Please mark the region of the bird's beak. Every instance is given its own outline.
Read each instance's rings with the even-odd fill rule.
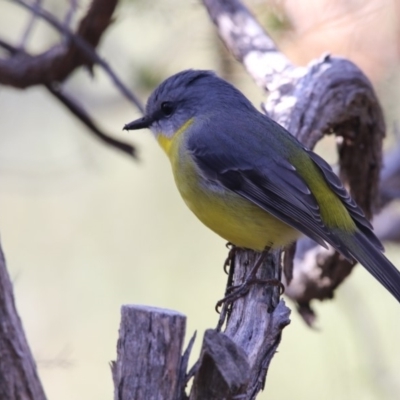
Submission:
[[[145,128],[149,128],[151,124],[153,121],[149,116],[145,116],[141,118],[136,120],[129,123],[124,126],[123,130],[136,130]]]

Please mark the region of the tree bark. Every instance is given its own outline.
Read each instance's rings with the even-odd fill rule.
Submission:
[[[6,264],[3,252],[0,245],[0,400],[47,400],[37,373],[37,369],[24,332],[22,324],[17,312],[14,298],[12,284],[6,268]]]
[[[149,400],[153,399],[176,400],[180,390],[179,384],[182,348],[185,333],[186,317],[175,311],[144,306],[124,305],[121,310],[121,322],[117,350],[117,360],[111,364],[114,386],[114,400]]]

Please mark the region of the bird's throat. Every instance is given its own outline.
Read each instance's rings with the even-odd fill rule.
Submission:
[[[161,133],[157,136],[157,140],[160,145],[169,157],[171,152],[171,148],[173,144],[192,124],[194,120],[193,118],[189,118],[172,136],[163,135],[165,134]]]

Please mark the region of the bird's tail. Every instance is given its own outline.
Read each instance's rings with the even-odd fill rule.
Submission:
[[[353,257],[361,264],[400,302],[400,272],[371,241],[361,232],[357,231],[357,233],[346,235],[345,239],[341,234],[341,239]]]

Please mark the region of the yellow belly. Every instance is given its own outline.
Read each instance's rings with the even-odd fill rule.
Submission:
[[[296,230],[271,215],[247,200],[232,192],[211,186],[206,188],[199,178],[193,162],[186,157],[186,161],[180,158],[180,165],[172,163],[176,184],[184,200],[193,213],[209,228],[228,241],[238,246],[260,251],[267,247],[281,247],[296,240],[301,234]]]

